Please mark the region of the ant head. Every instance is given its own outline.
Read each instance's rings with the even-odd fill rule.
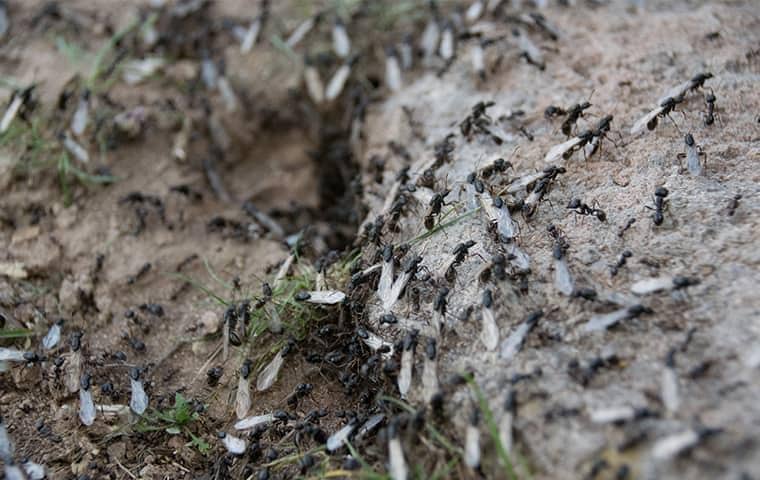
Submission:
[[[579,108],[582,110],[584,110],[590,108],[591,104],[590,102],[586,101],[582,102],[584,103],[579,104]]]

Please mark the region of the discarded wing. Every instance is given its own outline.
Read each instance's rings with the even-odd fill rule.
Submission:
[[[664,277],[651,278],[638,281],[631,286],[632,293],[639,295],[645,295],[653,293],[672,288],[674,288],[673,277],[666,276]]]
[[[340,21],[336,21],[332,29],[332,33],[333,49],[338,56],[342,58],[348,57],[351,47],[351,43],[344,24]]]
[[[546,155],[544,159],[545,162],[550,163],[563,159],[565,155],[572,151],[579,145],[583,142],[583,138],[577,136],[560,144],[556,145],[549,150]]]
[[[122,77],[128,85],[135,85],[155,74],[160,69],[165,65],[166,61],[160,57],[149,57],[139,60],[133,60],[125,62],[122,67]]]
[[[481,457],[480,444],[480,432],[477,426],[470,423],[466,426],[465,438],[464,457],[466,465],[471,468],[476,469],[480,464]]]
[[[678,378],[676,371],[672,366],[666,365],[662,372],[661,387],[661,400],[666,409],[669,413],[674,414],[678,411],[680,404],[680,400]]]
[[[509,336],[502,344],[500,354],[502,359],[509,361],[519,352],[528,334],[535,326],[543,314],[543,312],[537,311],[529,315],[527,319],[522,322]]]
[[[236,95],[230,83],[226,76],[220,76],[218,82],[218,88],[221,95],[225,103],[225,107],[227,112],[233,112],[237,110],[238,104],[238,100]]]
[[[257,415],[244,418],[240,420],[234,424],[234,428],[238,430],[247,430],[252,429],[259,425],[262,425],[270,423],[274,420],[274,414],[264,414],[262,415]]]
[[[395,435],[389,438],[388,444],[389,466],[389,472],[392,480],[406,480],[408,476],[408,468],[406,463],[402,445],[398,435]]]
[[[420,47],[425,57],[430,57],[435,53],[438,47],[440,39],[440,28],[436,20],[432,17],[428,22],[424,31],[423,32],[420,43]]]
[[[493,351],[497,348],[499,340],[499,330],[494,317],[493,309],[490,307],[484,307],[481,312],[483,325],[480,335],[480,339],[489,351]]]
[[[366,435],[377,427],[385,418],[385,414],[380,413],[373,415],[361,426],[357,432],[356,437],[358,439]]]
[[[688,430],[680,433],[673,434],[657,440],[652,448],[651,453],[653,459],[659,461],[664,461],[672,459],[681,453],[694,446],[699,442],[700,436],[698,432],[694,430]]]
[[[625,307],[609,313],[596,315],[592,316],[588,322],[584,325],[583,330],[586,332],[593,332],[605,330],[623,320],[631,318],[631,307]]]
[[[323,290],[321,291],[313,291],[305,292],[304,297],[308,294],[308,298],[303,301],[310,303],[326,305],[332,305],[340,303],[346,298],[346,294],[340,291],[328,290]]]
[[[245,440],[230,434],[222,433],[220,435],[222,442],[226,449],[230,454],[237,455],[242,455],[246,451],[247,445]]]
[[[690,174],[697,176],[701,175],[702,171],[702,166],[700,160],[700,154],[699,149],[691,134],[687,134],[685,142],[686,144],[686,148],[687,168]]]
[[[262,18],[263,17],[259,16],[255,19],[254,19],[248,29],[247,29],[242,41],[240,51],[244,54],[249,53],[256,42],[258,38],[262,23]]]
[[[318,70],[316,66],[310,63],[306,63],[304,70],[304,79],[309,96],[315,104],[321,104],[324,100],[325,92],[323,83]]]
[[[26,361],[24,357],[26,352],[15,349],[10,348],[0,347],[0,361],[5,361],[22,362]]]
[[[327,101],[331,101],[337,98],[341,93],[350,74],[351,70],[351,65],[347,63],[340,66],[336,72],[329,81],[325,91],[325,98]]]
[[[21,465],[29,480],[43,480],[46,475],[45,467],[42,465],[28,460],[22,461]]]
[[[132,411],[139,415],[143,414],[147,408],[149,401],[148,397],[144,390],[142,381],[139,378],[139,372],[135,373],[137,369],[133,369],[130,373],[131,396],[130,401],[130,407]]]
[[[14,92],[12,100],[9,106],[6,110],[0,123],[0,134],[4,133],[8,128],[15,118],[20,108],[24,102],[23,95],[19,92]]]
[[[13,445],[8,434],[7,429],[3,420],[0,416],[0,460],[7,463],[11,461],[13,456],[14,450]]]
[[[67,133],[63,133],[62,140],[64,148],[77,159],[80,163],[88,163],[90,158],[89,159],[89,154],[86,149],[72,138]]]
[[[473,23],[479,19],[483,12],[484,8],[484,2],[481,0],[475,0],[468,8],[465,13],[465,17],[468,23]]]
[[[250,378],[240,375],[239,379],[235,402],[237,419],[243,419],[251,407],[250,388]]]
[[[403,351],[401,357],[401,364],[397,382],[401,398],[406,398],[411,385],[413,370],[414,348],[410,348]]]
[[[296,27],[286,41],[286,45],[292,49],[312,30],[315,24],[315,17],[309,17]]]
[[[276,379],[284,361],[285,360],[281,349],[259,374],[257,380],[257,391],[264,391],[272,386]]]
[[[88,389],[80,388],[79,393],[80,400],[79,417],[81,421],[84,425],[89,426],[94,423],[96,412],[91,392],[89,388]]]
[[[627,406],[618,406],[616,407],[599,408],[591,411],[589,413],[590,420],[594,423],[601,424],[614,423],[631,420],[636,416],[636,411],[633,407]]]
[[[560,293],[567,296],[571,296],[575,289],[570,271],[564,255],[557,259],[555,255],[554,265],[555,286]]]
[[[441,58],[447,61],[453,58],[454,54],[455,44],[453,28],[451,25],[444,28],[439,49],[439,54]]]
[[[326,443],[326,447],[329,452],[333,452],[341,448],[351,434],[355,427],[354,423],[349,423],[334,433],[328,438]]]
[[[439,390],[439,385],[437,373],[437,360],[435,357],[431,359],[426,354],[424,357],[422,379],[422,396],[426,403],[431,401],[431,400]]]
[[[480,79],[485,79],[485,60],[483,44],[477,40],[470,48],[470,56],[472,67],[474,71]]]
[[[385,80],[389,89],[394,92],[399,91],[402,87],[402,78],[398,57],[393,53],[386,55],[385,70]]]
[[[78,137],[83,134],[89,122],[90,108],[90,94],[89,90],[85,90],[80,97],[79,101],[71,122],[71,131]]]

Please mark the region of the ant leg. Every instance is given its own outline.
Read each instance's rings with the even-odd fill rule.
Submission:
[[[667,114],[667,116],[671,121],[672,122],[679,133],[681,135],[683,135],[680,129],[675,121],[670,114]]]

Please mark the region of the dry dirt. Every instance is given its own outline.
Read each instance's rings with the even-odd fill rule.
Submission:
[[[550,103],[565,106],[590,98],[593,106],[579,125],[592,125],[604,114],[613,114],[611,141],[585,162],[579,153],[564,163],[566,170],[529,220],[517,214],[520,247],[532,257],[527,293],[510,280],[492,285],[502,338],[533,310],[546,312],[513,362],[505,362],[479,344],[479,303],[484,286],[476,277],[485,259],[506,248],[492,241],[480,211],[412,245],[428,271],[436,273],[459,241],[477,241],[451,287],[447,330],[439,344],[439,378],[471,370],[498,420],[512,375],[540,370],[540,375],[516,384],[515,457],[522,459],[521,478],[584,478],[602,458],[607,463],[598,478],[613,478],[622,463],[632,468],[632,478],[759,478],[760,374],[751,360],[760,341],[758,179],[760,154],[760,10],[757,2],[659,2],[636,9],[626,2],[567,8],[553,4],[542,12],[563,34],[556,43],[532,33],[545,55],[546,68],[542,71],[518,58],[505,23],[482,21],[489,37],[507,36],[487,50],[488,76],[483,82],[472,73],[467,55],[471,43],[460,43],[457,61],[439,76],[437,64],[405,73],[405,88],[369,106],[359,159],[368,221],[380,214],[397,172],[408,163],[414,177],[433,157],[434,144],[454,132],[454,160],[436,171],[436,188],[450,188],[447,220],[466,212],[466,175],[501,156],[513,163],[510,178],[542,169],[545,151],[566,138],[542,114]],[[287,56],[263,42],[249,56],[240,55],[237,43],[228,34],[215,36],[212,42],[241,98],[243,109],[218,115],[232,139],[223,159],[211,154],[204,101],[220,112],[222,99],[197,90],[198,55],[179,55],[160,77],[134,87],[117,82],[107,96],[122,109],[144,106],[150,115],[141,135],[93,159],[119,179],[109,186],[71,184],[70,203],[62,193],[56,168],[19,168],[22,151],[13,145],[0,148],[0,262],[21,262],[27,278],[0,277],[0,306],[8,317],[5,327],[23,327],[41,334],[59,317],[65,318],[65,335],[83,329],[83,351],[96,385],[112,381],[118,395],[110,399],[94,387],[95,403],[127,403],[129,365],[145,367],[152,407],[170,407],[176,390],[207,406],[194,431],[213,446],[209,456],[164,433],[137,434],[126,427],[130,420],[116,418],[87,429],[78,424],[76,397],[64,393],[48,362],[0,373],[0,410],[19,453],[47,466],[50,478],[216,478],[224,457],[214,432],[230,427],[239,356],[229,362],[217,388],[206,385],[206,369],[220,365],[218,327],[225,308],[175,274],[179,273],[233,301],[251,298],[289,252],[283,242],[260,230],[239,207],[247,199],[282,222],[290,235],[311,224],[318,233],[310,261],[332,248],[345,248],[361,228],[324,195],[326,179],[346,175],[327,161],[322,142],[332,121],[344,125],[345,117],[311,106],[300,85],[299,72]],[[9,2],[13,29],[0,45],[1,74],[24,84],[36,82],[41,109],[50,111],[70,78],[89,69],[66,58],[55,45],[58,36],[92,53],[137,10],[127,2],[65,2],[94,25],[76,28],[61,19],[30,23],[44,2]],[[578,285],[627,294],[632,283],[643,277],[678,274],[698,277],[702,283],[683,292],[655,294],[638,300],[655,311],[602,334],[584,335],[580,327],[605,306],[555,293],[548,224],[559,226],[569,241],[568,263]],[[344,395],[335,370],[319,369],[296,354],[287,361],[273,390],[254,396],[254,413],[287,407],[286,398],[300,382],[312,382],[316,389],[292,412],[301,415],[316,407],[330,410],[322,425],[329,433],[343,423],[337,411],[359,407],[357,395]],[[715,75],[705,84],[715,92],[719,117],[713,126],[702,125],[703,92],[692,93],[674,118],[682,132],[691,132],[706,154],[705,174],[690,177],[677,155],[684,150],[682,136],[668,120],[640,137],[627,134],[632,124],[667,89],[704,70]],[[423,307],[416,313],[405,295],[394,309],[402,324],[391,328],[377,324],[381,310],[373,293],[367,299],[369,326],[393,341],[411,327],[430,335],[429,319],[438,283],[415,279]],[[457,127],[477,101],[493,100],[492,118],[520,109],[533,142],[505,123],[506,141],[499,146],[484,135],[465,140]],[[722,429],[675,462],[653,466],[648,455],[656,439],[697,425]],[[401,244],[425,232],[422,222],[432,190],[417,188],[396,232],[383,235],[383,243]],[[660,376],[668,350],[681,344],[693,329],[692,340],[675,356],[683,400],[677,412],[666,413],[660,398]],[[660,416],[620,426],[594,426],[587,415],[595,408],[624,404],[652,409]],[[446,405],[453,422],[444,428],[458,443],[473,403],[467,387],[449,387]],[[567,374],[570,360],[585,362],[611,350],[621,359],[615,367],[603,368],[584,387]],[[274,2],[270,30],[288,32],[303,18],[303,5]],[[141,230],[132,204],[120,201],[133,191],[156,196],[164,202],[165,219],[151,207]],[[214,21],[251,18],[249,2],[219,1],[209,11]],[[194,119],[187,161],[176,161],[170,153],[182,117]],[[575,196],[606,211],[606,223],[569,214],[564,205]],[[656,186],[670,190],[664,224],[654,227],[649,209]],[[483,425],[484,476],[505,479]],[[201,163],[212,157],[230,198],[220,198],[209,185]],[[375,182],[369,160],[377,154],[386,159],[383,181]],[[608,268],[625,248],[634,254],[614,278]],[[279,337],[267,336],[248,353],[263,357]],[[646,438],[621,454],[618,444],[642,431]],[[221,216],[242,226],[213,229],[209,221]],[[390,140],[406,147],[412,162],[390,152]],[[372,265],[377,246],[363,246],[363,266]],[[138,306],[159,302],[165,313],[158,318]],[[459,463],[449,477],[477,476]],[[726,214],[730,199],[743,195],[733,216]],[[616,232],[631,217],[637,221],[622,238]],[[709,361],[707,372],[692,379],[689,372]],[[35,349],[39,336],[14,344]],[[245,462],[237,461],[231,478],[240,478]],[[460,321],[460,311],[475,306],[469,321]],[[364,85],[383,69],[370,66]],[[410,401],[421,404],[416,380]],[[131,339],[144,341],[144,351],[132,348]],[[113,359],[116,351],[126,352],[126,362]],[[148,273],[130,281],[149,262]],[[190,194],[170,190],[182,184]],[[421,347],[415,377],[421,372]]]

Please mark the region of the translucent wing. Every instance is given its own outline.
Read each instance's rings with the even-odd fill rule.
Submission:
[[[559,292],[569,297],[574,291],[574,286],[572,278],[566,259],[563,256],[562,258],[554,260],[554,266],[555,286]]]
[[[29,480],[43,480],[46,475],[45,468],[43,465],[27,460],[21,464]]]
[[[226,433],[222,439],[223,446],[224,445],[228,452],[234,455],[242,455],[246,451],[247,445],[245,440],[235,436]]]
[[[351,47],[351,43],[344,25],[337,21],[333,26],[332,31],[333,49],[338,56],[342,58],[346,58],[349,55]]]
[[[660,106],[652,110],[643,116],[635,123],[631,129],[630,134],[636,134],[643,130],[647,125],[653,119],[663,112],[664,108]]]
[[[386,57],[385,80],[388,87],[391,91],[399,91],[402,87],[402,78],[398,58],[394,55],[390,55]]]
[[[588,332],[603,331],[629,316],[628,307],[624,307],[624,308],[605,314],[596,315],[592,316],[588,322],[584,326],[583,331]]]
[[[656,278],[649,278],[635,282],[631,287],[632,294],[640,295],[645,295],[668,289],[673,287],[673,277],[658,277]]]
[[[319,304],[326,305],[333,305],[341,302],[345,299],[346,295],[342,291],[326,290],[321,291],[312,291],[308,292],[309,296],[305,301],[309,303]]]
[[[521,177],[512,182],[507,189],[507,193],[515,193],[519,191],[523,190],[529,185],[540,179],[544,176],[544,172],[536,172],[538,173],[528,174]]]
[[[378,283],[377,294],[382,303],[385,304],[390,301],[391,288],[393,283],[394,269],[394,264],[392,258],[390,261],[382,263],[382,269]]]
[[[275,381],[282,366],[284,359],[281,351],[279,351],[260,373],[257,379],[257,391],[264,391],[271,387]]]
[[[0,123],[0,134],[4,133],[8,128],[12,122],[15,118],[20,108],[23,103],[23,98],[21,94],[16,94],[12,101],[10,105],[6,110]]]
[[[26,352],[20,351],[16,349],[0,347],[0,361],[10,361],[21,362],[25,361],[24,356]]]
[[[304,21],[300,24],[296,28],[287,39],[286,43],[290,48],[294,48],[311,30],[315,24],[314,17],[310,17]]]
[[[636,413],[635,409],[629,406],[615,406],[617,407],[599,408],[590,411],[589,414],[590,419],[593,423],[602,424],[612,423],[629,420],[633,419]]]
[[[520,350],[528,333],[535,326],[536,321],[530,319],[521,323],[502,344],[501,351],[501,358],[508,361],[512,359]]]
[[[348,438],[351,433],[355,428],[353,424],[348,424],[343,427],[339,430],[334,433],[327,439],[326,446],[328,451],[331,452],[335,451],[341,447],[342,447],[345,442]]]
[[[341,93],[350,73],[350,66],[344,63],[336,72],[330,80],[325,91],[325,98],[327,101],[331,101],[337,98]]]
[[[426,403],[427,401],[428,403],[439,390],[439,385],[437,373],[437,360],[428,358],[427,356],[424,356],[422,380],[423,389],[422,390],[422,395]]]
[[[669,98],[675,98],[679,97],[687,92],[692,85],[691,79],[682,83],[671,88],[658,100],[657,104],[659,105]]]
[[[45,336],[42,341],[43,348],[49,350],[55,347],[59,343],[61,335],[61,329],[59,324],[55,322],[50,328],[48,332]]]
[[[687,168],[691,175],[699,176],[702,172],[702,166],[699,157],[699,152],[696,145],[687,146]]]
[[[255,428],[256,426],[271,423],[274,419],[273,414],[265,414],[263,415],[257,415],[244,418],[240,420],[234,424],[234,428],[238,430],[247,430]]]
[[[411,385],[413,369],[413,350],[409,349],[402,352],[400,369],[397,381],[401,397],[406,398]]]
[[[79,395],[80,399],[79,418],[84,425],[89,426],[94,423],[96,412],[92,396],[89,389],[80,388]]]
[[[311,65],[307,65],[304,70],[304,80],[307,88],[307,92],[314,103],[319,104],[323,102],[325,92],[323,83],[318,71],[317,68]]]
[[[480,334],[480,338],[487,350],[491,351],[495,350],[498,345],[499,339],[499,330],[494,317],[493,309],[484,307],[481,312],[482,318],[482,329]]]
[[[465,437],[465,461],[466,465],[473,469],[478,467],[480,464],[480,458],[481,454],[480,447],[480,433],[478,427],[471,424],[468,424],[466,428]]]
[[[676,372],[672,367],[667,366],[663,369],[661,383],[661,398],[664,406],[669,413],[673,413],[677,412],[680,405],[680,401],[678,379]]]
[[[423,32],[420,43],[420,47],[423,52],[425,57],[431,56],[437,49],[440,37],[440,29],[435,19],[431,19],[427,24],[425,29]]]
[[[130,407],[136,414],[141,415],[147,408],[149,401],[148,397],[144,390],[142,381],[130,378],[131,386],[131,392]]]
[[[385,419],[385,415],[381,413],[373,415],[359,428],[356,437],[358,439],[366,435],[373,430]]]
[[[659,461],[663,461],[671,459],[688,449],[696,445],[700,438],[698,433],[693,430],[688,430],[683,432],[667,436],[656,441],[651,452],[652,458]]]
[[[250,390],[250,382],[249,378],[243,378],[242,375],[239,379],[235,402],[237,419],[243,419],[251,407]]]
[[[406,480],[408,476],[408,468],[406,463],[402,445],[398,436],[391,437],[388,443],[389,465],[389,471],[390,475],[393,480]]]
[[[247,30],[241,43],[240,51],[244,54],[250,52],[253,46],[256,42],[258,38],[262,23],[261,15],[255,19],[253,21]]]
[[[549,150],[546,155],[544,159],[545,162],[550,163],[555,162],[562,159],[564,154],[570,151],[580,144],[583,140],[579,137],[575,137],[560,144],[556,145]]]

